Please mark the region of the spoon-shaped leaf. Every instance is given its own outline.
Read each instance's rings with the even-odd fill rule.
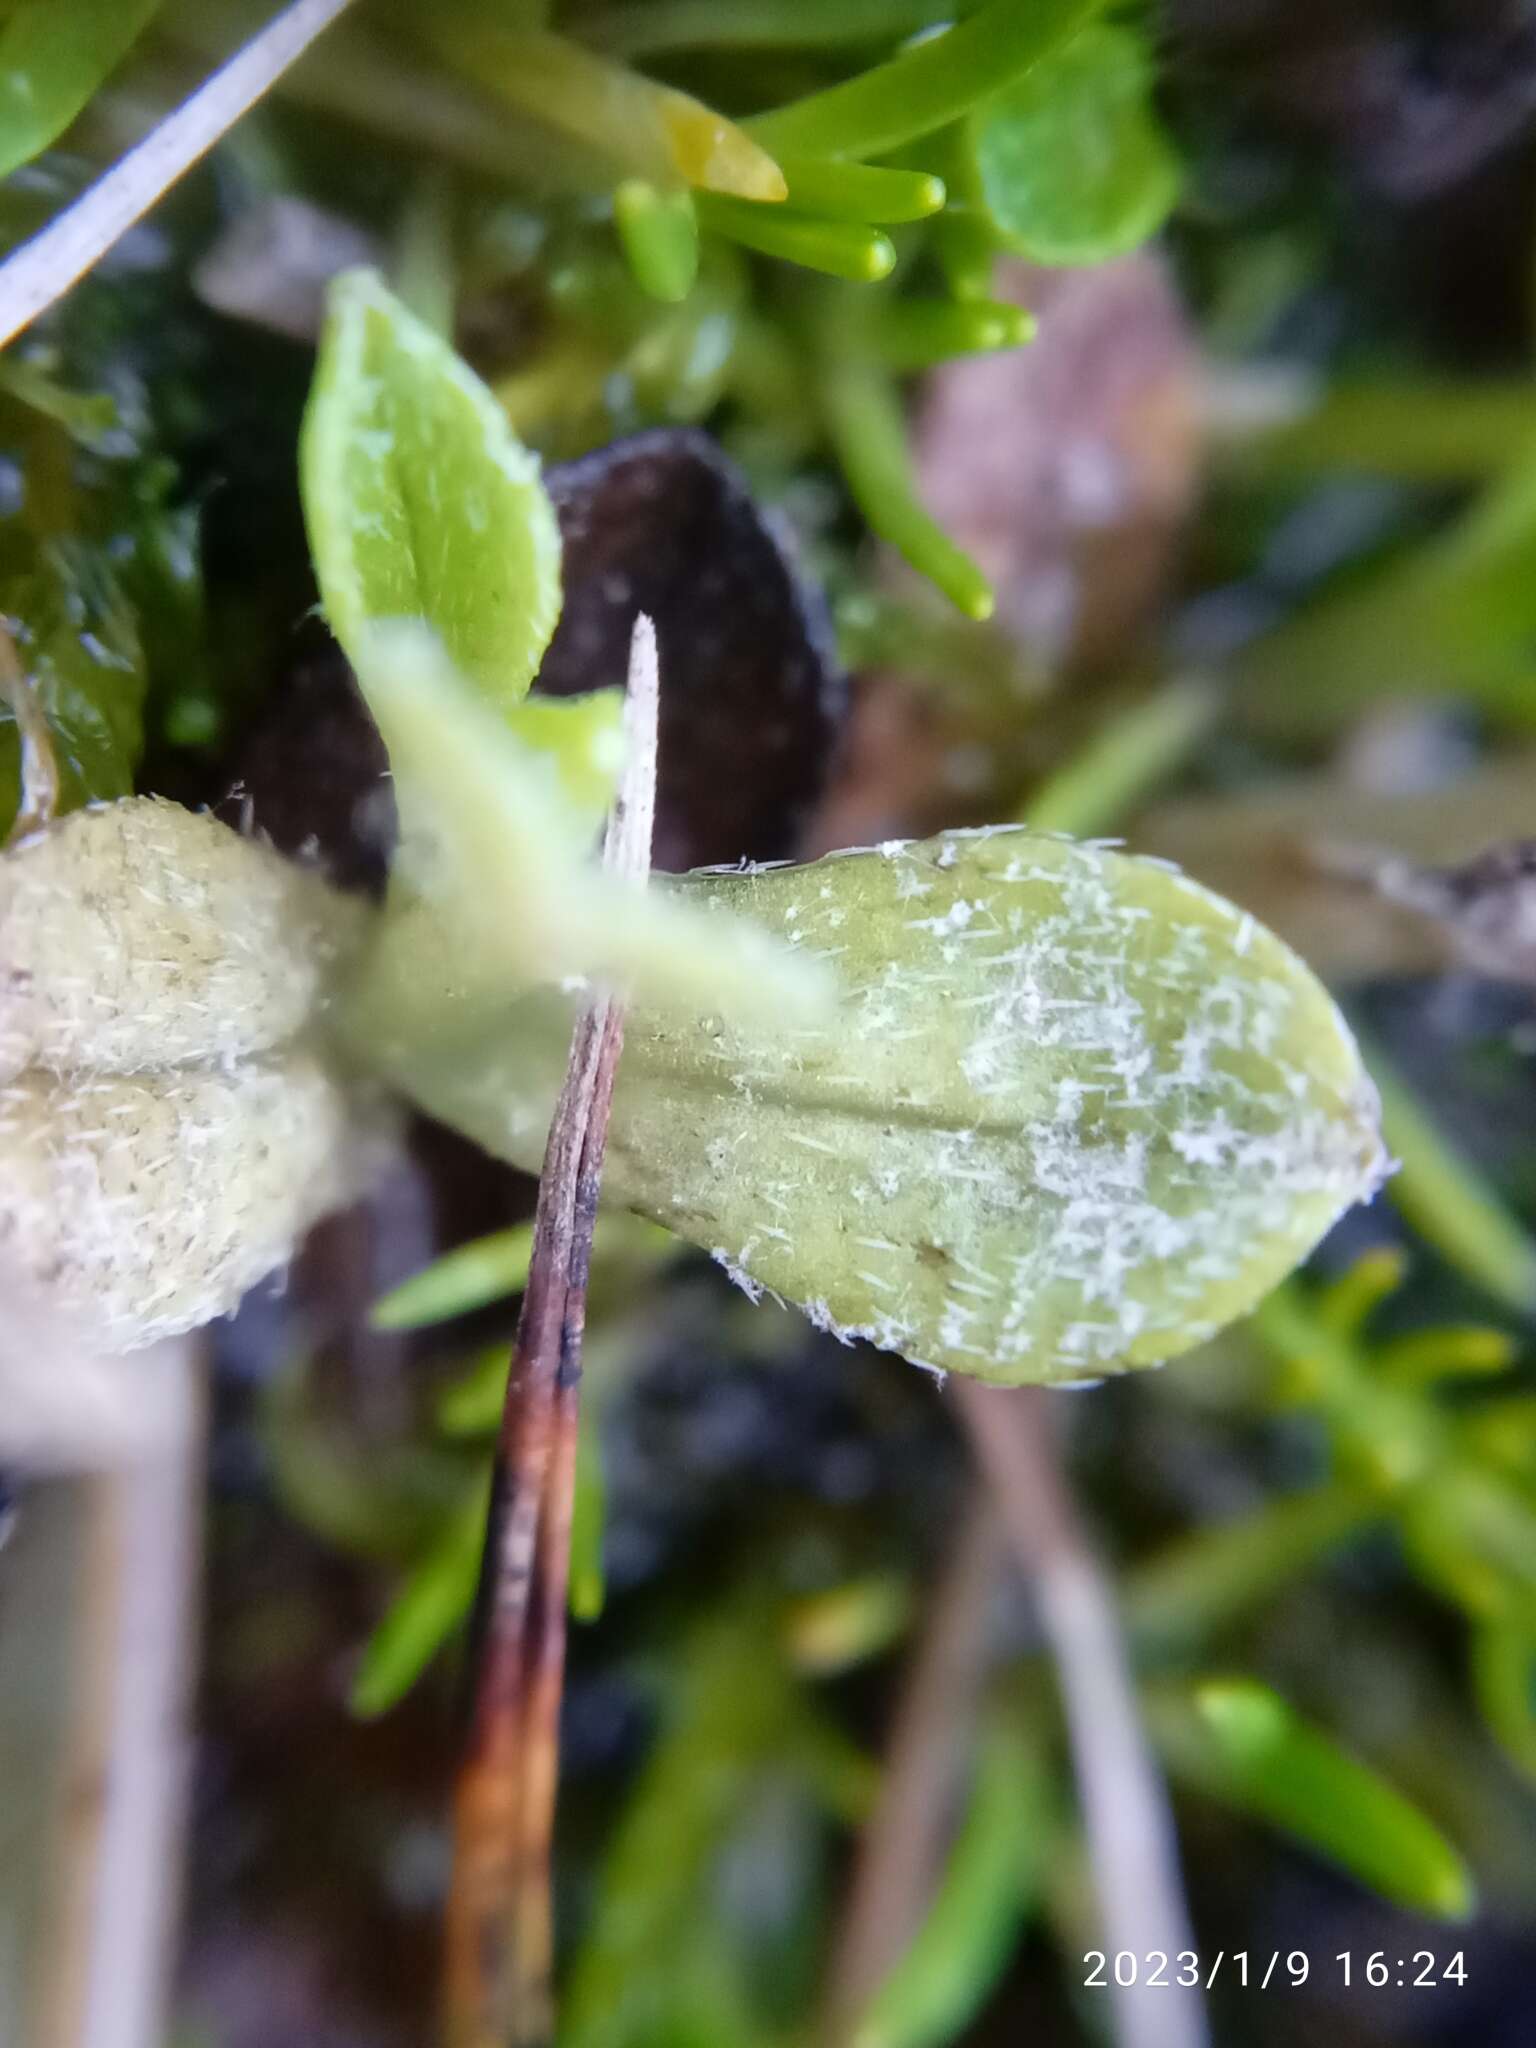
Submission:
[[[1158,121],[1152,98],[1153,60],[1144,35],[1130,26],[1096,21],[975,110],[965,131],[971,177],[985,214],[1010,247],[1042,264],[1080,264],[1104,261],[1137,246],[1161,226],[1179,194],[1180,164]]]
[[[300,451],[304,505],[318,580],[331,628],[356,666],[359,643],[371,622],[416,617],[431,625],[462,674],[504,711],[523,699],[554,628],[560,604],[559,534],[534,456],[519,443],[491,393],[438,335],[408,312],[369,270],[347,272],[334,284]]]
[[[157,9],[160,0],[77,0],[62,9],[48,0],[19,0],[7,9],[0,33],[0,178],[37,156],[62,134],[125,55]]]
[[[684,900],[747,919],[836,969],[843,995],[829,1020],[786,1020],[769,1001],[750,1014],[663,1023],[641,998],[632,1009],[609,1141],[608,1189],[706,1249],[750,1289],[765,1287],[800,1302],[823,1328],[867,1336],[918,1361],[1007,1383],[1074,1380],[1160,1361],[1194,1345],[1249,1308],[1309,1251],[1343,1208],[1372,1191],[1383,1169],[1374,1094],[1340,1014],[1304,965],[1249,917],[1167,866],[1013,827],[836,856],[809,866],[693,873],[675,885]],[[532,1023],[505,1046],[456,1044],[415,1065],[409,1081],[436,1112],[522,1164],[538,1156],[562,1038],[552,1022],[550,1056],[535,1058]]]

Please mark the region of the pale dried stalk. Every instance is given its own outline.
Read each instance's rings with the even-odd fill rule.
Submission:
[[[77,1644],[68,1691],[71,1706],[53,1866],[45,1879],[46,1921],[34,1960],[38,1987],[24,2038],[27,2048],[156,2048],[165,2038],[190,1750],[188,1720],[194,1644],[202,1477],[201,1361],[193,1339],[178,1339],[133,1366],[154,1371],[158,1385],[157,1432],[132,1456],[74,1487],[86,1522],[72,1593]]]
[[[11,633],[0,624],[0,700],[10,707],[19,732],[20,786],[17,811],[6,842],[10,846],[19,845],[52,822],[59,806],[60,786],[57,761],[51,735],[31,677],[24,671]]]
[[[957,1789],[975,1733],[976,1712],[991,1653],[988,1627],[1006,1560],[1001,1523],[990,1498],[972,1501],[929,1600],[927,1625],[908,1665],[886,1749],[879,1798],[858,1845],[845,1908],[828,1971],[820,2033],[826,2048],[843,2048],[854,2039],[862,2016],[916,1934],[939,1877]]]
[[[1039,1388],[1000,1389],[957,1378],[951,1383],[977,1460],[992,1489],[1017,1561],[1033,1588],[1042,1626],[1059,1675],[1105,1948],[1143,1956],[1159,1950],[1172,1958],[1195,1947],[1185,1902],[1176,1841],[1162,1781],[1142,1734],[1111,1587],[1083,1529],[1057,1460],[1046,1391]],[[1116,2048],[1206,2048],[1208,2036],[1200,1993],[1170,1980],[1164,1989],[1114,1987],[1112,1994]]]
[[[233,126],[352,0],[294,0],[57,218],[0,265],[0,347],[4,347],[83,276]]]
[[[449,2048],[534,2048],[552,2037],[550,1860],[558,1769],[558,1721],[564,1669],[565,1618],[586,1285],[612,1091],[623,1040],[624,999],[604,992],[583,1008],[575,1027],[567,1073],[551,1126],[536,1211],[534,1251],[509,1376],[482,1577],[479,1651],[467,1751],[454,1792],[454,1863],[446,1925],[446,2005]],[[636,624],[629,674],[626,769],[604,842],[604,865],[642,886],[648,874],[654,817],[659,682],[654,627],[644,616]]]

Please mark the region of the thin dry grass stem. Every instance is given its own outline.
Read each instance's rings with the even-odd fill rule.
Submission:
[[[550,1860],[558,1771],[558,1735],[586,1285],[611,1098],[623,1037],[624,1001],[601,992],[582,1010],[574,1031],[566,1078],[551,1125],[535,1218],[534,1251],[509,1375],[482,1574],[478,1653],[468,1739],[454,1798],[454,1863],[446,1924],[446,2005],[449,2048],[542,2048],[552,2037]],[[604,865],[643,887],[649,868],[654,815],[659,682],[654,627],[642,616],[632,644],[626,717],[629,744],[625,774],[604,841]]]
[[[6,345],[77,282],[233,126],[352,0],[294,0],[59,216],[0,265],[0,348]]]
[[[1001,1389],[957,1377],[951,1384],[979,1466],[990,1485],[1015,1557],[1034,1592],[1042,1627],[1058,1673],[1099,1911],[1103,1948],[1142,1955],[1194,1950],[1167,1793],[1143,1737],[1111,1587],[1087,1537],[1058,1460],[1047,1391],[1040,1388]],[[1200,1993],[1171,1982],[1165,1989],[1117,1988],[1112,1992],[1115,2048],[1206,2048],[1209,2039]]]
[[[915,1935],[941,1872],[943,1852],[992,1648],[988,1626],[1008,1557],[999,1516],[989,1497],[973,1500],[929,1598],[927,1622],[905,1673],[887,1745],[878,1802],[861,1836],[823,1995],[820,2037],[826,2048],[847,2048],[870,2002]]]
[[[60,798],[60,780],[52,737],[32,679],[23,669],[12,634],[0,623],[0,701],[9,707],[16,721],[20,745],[20,785],[17,811],[6,842],[14,847],[47,827],[56,815]]]

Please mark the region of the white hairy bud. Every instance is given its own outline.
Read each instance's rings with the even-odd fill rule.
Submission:
[[[194,1061],[229,1061],[282,1044],[307,1024],[343,933],[336,901],[314,877],[214,820],[147,797],[74,812],[0,860],[0,1079],[35,1065],[54,1073],[128,1073]]]
[[[332,973],[363,913],[266,849],[212,819],[151,798],[78,811],[0,859],[0,1277],[33,1326],[50,1322],[83,1351],[126,1352],[232,1309],[246,1289],[286,1260],[304,1228],[344,1197],[354,1176],[347,1097],[313,1042],[313,1027]],[[27,1365],[14,1345],[1,1347],[0,1385]]]

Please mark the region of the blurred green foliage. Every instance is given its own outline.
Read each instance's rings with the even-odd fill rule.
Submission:
[[[1382,708],[1449,704],[1477,748],[1531,725],[1536,403],[1523,365],[1481,379],[1407,336],[1358,279],[1335,182],[1262,153],[1231,176],[1225,109],[1163,103],[1163,53],[1141,9],[880,0],[673,0],[501,9],[455,1],[428,53],[399,7],[364,5],[295,72],[216,166],[226,205],[261,176],[374,229],[411,307],[440,333],[463,320],[515,431],[548,452],[574,453],[644,423],[710,420],[801,525],[837,600],[846,652],[916,682],[957,754],[981,748],[1005,803],[1058,830],[1116,830],[1161,783],[1236,789],[1332,755]],[[1530,1231],[1449,1127],[1381,1064],[1401,1215],[1473,1293],[1473,1307],[1382,1250],[1280,1291],[1224,1353],[1219,1393],[1191,1370],[1121,1406],[1142,1436],[1122,1466],[1085,1422],[1080,1459],[1105,1498],[1149,1725],[1195,1797],[1296,1838],[1390,1900],[1454,1917],[1481,1891],[1529,1904],[1495,1839],[1510,1780],[1488,1773],[1473,1714],[1516,1778],[1536,1785],[1536,1402],[1523,1366],[1532,1296]],[[833,1914],[838,1844],[867,1811],[880,1775],[857,1686],[886,1684],[929,1582],[910,1545],[870,1570],[869,1511],[858,1537],[819,1527],[814,1559],[774,1520],[753,1528],[754,1558],[680,1587],[636,1663],[657,1724],[645,1763],[618,1788],[574,1900],[565,2040],[608,2048],[803,2041]],[[1092,263],[1154,231],[1172,207],[1171,248],[1208,345],[1245,362],[1341,320],[1345,342],[1316,347],[1311,390],[1221,455],[1184,588],[1239,612],[1197,681],[1162,642],[1138,653],[1112,699],[998,633],[988,579],[928,514],[907,442],[900,379],[957,355],[1021,346],[1027,316],[993,298],[997,254]],[[69,802],[126,789],[150,740],[209,740],[230,712],[206,659],[196,500],[161,457],[163,414],[128,377],[114,306],[144,306],[122,272],[89,281],[57,321],[0,362],[0,605],[55,735]],[[507,1347],[440,1331],[437,1390],[391,1457],[360,1452],[320,1411],[307,1369],[268,1388],[262,1439],[291,1518],[401,1585],[353,1679],[360,1712],[398,1700],[465,1616]],[[920,1932],[867,2013],[866,2042],[923,2048],[959,2039],[1015,1961],[1026,1929],[1075,1966],[1074,1827],[1060,1718],[1031,1647],[998,1648],[949,1848]],[[7,182],[0,222],[14,242],[65,201],[139,105],[169,105],[175,80],[267,10],[176,4],[102,7],[16,0],[0,14],[0,156],[24,166],[86,111],[68,145]],[[665,1253],[653,1243],[597,1283],[572,1603],[590,1616],[602,1602],[602,1439],[639,1359]],[[499,1300],[525,1276],[526,1238],[515,1230],[447,1258],[379,1305],[381,1325],[416,1328]],[[538,37],[565,116],[481,72],[474,37]],[[1276,576],[1286,533],[1334,534],[1321,512],[1364,479],[1386,488],[1381,517]],[[1159,1445],[1240,1485],[1164,1495],[1149,1531],[1130,1499]],[[894,591],[870,565],[866,535],[885,537],[953,608]],[[1429,1635],[1468,1665],[1460,1697],[1419,1682]],[[15,812],[16,726],[0,710],[0,826]],[[783,203],[743,194],[766,152],[786,175]],[[766,1312],[752,1341],[786,1359],[801,1339]],[[733,170],[716,190],[695,148],[722,134]],[[952,16],[964,29],[898,47]],[[167,228],[183,263],[199,238]],[[602,117],[613,90],[636,118]]]

